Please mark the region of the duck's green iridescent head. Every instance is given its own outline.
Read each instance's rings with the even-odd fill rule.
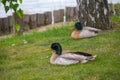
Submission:
[[[82,30],[83,28],[83,26],[81,22],[77,22],[76,24],[75,22],[75,28],[78,30]]]
[[[52,43],[51,45],[51,49],[55,50],[56,52],[56,54],[61,55],[62,53],[62,48],[60,44],[56,42],[57,43]]]

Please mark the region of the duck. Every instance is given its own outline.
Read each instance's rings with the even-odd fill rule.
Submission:
[[[96,57],[96,55],[88,54],[90,53],[76,51],[76,52],[69,51],[68,53],[68,51],[64,52],[62,52],[62,45],[61,47],[60,43],[56,42],[51,44],[51,49],[55,52],[53,53],[52,54],[50,58],[50,62],[51,64],[62,65],[68,65],[80,63],[86,63],[95,59]]]
[[[101,32],[101,29],[93,28],[88,26],[84,27],[83,26],[81,22],[76,22],[75,24],[75,28],[71,34],[72,39],[77,39],[84,38],[88,38],[96,36]]]

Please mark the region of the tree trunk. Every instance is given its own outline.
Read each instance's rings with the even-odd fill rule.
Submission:
[[[104,29],[104,30],[107,29],[111,29],[112,27],[111,22],[109,17],[109,13],[108,4],[107,0],[77,0],[78,15],[79,20],[83,25],[84,26],[89,26],[97,28]]]

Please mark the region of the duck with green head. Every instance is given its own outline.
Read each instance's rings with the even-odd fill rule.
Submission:
[[[90,53],[80,52],[71,52],[73,51],[69,52],[62,52],[62,46],[58,43],[52,43],[51,45],[51,49],[55,51],[51,56],[50,59],[50,63],[52,64],[63,65],[67,65],[81,63],[85,63],[91,61],[95,59],[96,55],[88,54]]]
[[[81,22],[77,22],[76,24],[75,22],[75,28],[71,35],[72,38],[75,39],[83,38],[87,38],[95,36],[97,36],[101,30],[99,29],[94,28],[90,27],[83,27],[82,23]]]

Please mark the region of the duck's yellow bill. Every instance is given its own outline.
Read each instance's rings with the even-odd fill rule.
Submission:
[[[45,50],[47,51],[51,51],[53,49],[49,48],[47,49]]]

